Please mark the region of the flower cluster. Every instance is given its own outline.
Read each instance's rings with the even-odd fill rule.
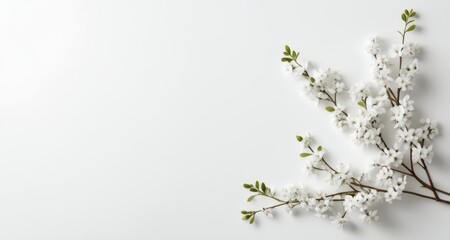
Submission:
[[[335,167],[325,159],[325,151],[322,146],[314,147],[310,134],[297,137],[301,150],[300,156],[303,160],[306,172],[325,179],[331,185],[336,187],[336,192],[329,194],[314,191],[300,184],[287,186],[276,191],[257,181],[253,184],[244,184],[244,187],[254,194],[247,199],[250,201],[259,196],[273,199],[278,204],[253,211],[242,211],[243,219],[252,223],[259,212],[271,217],[275,208],[282,206],[290,213],[297,207],[329,219],[340,228],[349,222],[348,214],[357,211],[362,220],[369,223],[378,219],[375,202],[391,203],[395,200],[399,200],[404,193],[449,204],[450,202],[441,198],[440,194],[450,195],[450,193],[435,187],[427,167],[433,160],[433,146],[431,142],[439,133],[436,122],[429,119],[421,119],[419,124],[414,125],[412,118],[414,111],[414,102],[408,94],[414,88],[414,80],[418,71],[417,44],[405,41],[407,34],[415,29],[414,23],[416,14],[412,9],[403,11],[401,17],[404,23],[404,30],[399,32],[402,38],[401,44],[395,44],[390,48],[388,56],[383,55],[383,48],[377,37],[371,38],[366,49],[370,56],[373,68],[373,76],[378,90],[373,92],[368,83],[357,83],[346,89],[341,75],[332,69],[318,70],[309,70],[308,61],[301,62],[299,53],[286,46],[282,60],[285,69],[302,82],[304,93],[315,101],[326,103],[325,109],[329,112],[336,126],[350,130],[352,138],[356,143],[367,147],[374,146],[380,151],[378,157],[372,160],[371,168],[361,173],[354,172],[348,163],[340,163]],[[390,147],[383,138],[383,119],[391,120],[395,134],[395,143]],[[422,187],[432,192],[433,196],[406,190],[407,181],[414,180]],[[338,96],[345,92],[358,109],[352,112],[344,104],[338,103]],[[427,179],[421,178],[417,171],[426,172]],[[394,64],[392,60],[398,60],[398,67]]]

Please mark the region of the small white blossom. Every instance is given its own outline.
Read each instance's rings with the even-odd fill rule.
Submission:
[[[423,138],[424,130],[420,128],[416,129],[414,129],[410,128],[409,130],[406,128],[401,128],[403,129],[399,129],[396,136],[398,140],[398,141],[396,144],[396,148],[398,148],[403,145],[408,145],[411,143],[412,143],[416,144],[420,138]]]
[[[345,106],[338,104],[334,109],[336,110],[332,112],[332,115],[333,121],[338,128],[341,128],[347,125],[348,125],[348,118],[345,112],[344,113],[345,107]]]
[[[403,49],[404,54],[414,57],[418,52],[419,48],[417,44],[413,43],[410,42],[410,43],[405,44],[404,47],[404,51]]]
[[[430,140],[439,135],[439,131],[437,127],[437,122],[429,119],[421,119],[420,122],[423,125],[422,128],[424,132],[424,138],[426,138]]]
[[[365,211],[362,215],[361,213],[360,217],[364,222],[370,223],[374,221],[376,221],[380,218],[377,215],[377,210],[372,210],[374,211]]]
[[[379,185],[386,186],[390,186],[392,183],[393,171],[390,167],[384,166],[382,167],[381,167],[377,175],[376,176],[376,181]]]
[[[268,217],[272,218],[273,216],[272,211],[274,210],[271,208],[263,208],[263,210],[262,210],[264,214]]]
[[[374,56],[378,54],[380,51],[380,45],[379,41],[377,37],[372,37],[369,44],[366,48],[367,53]]]
[[[349,94],[353,101],[361,101],[365,99],[369,94],[369,92],[364,83],[359,82],[350,87]]]
[[[410,97],[411,96],[407,95],[400,101],[400,105],[395,106],[391,108],[391,110],[393,114],[391,119],[395,122],[394,128],[401,128],[407,126],[408,121],[412,115],[412,113],[414,109],[413,105],[414,101],[410,100]]]
[[[337,213],[337,214],[332,222],[332,223],[337,225],[339,228],[343,228],[343,226],[349,222],[349,219],[344,217],[344,216],[339,213]]]
[[[394,44],[396,45],[392,45],[391,49],[389,50],[389,54],[391,58],[400,57],[402,57],[404,53],[403,48],[404,50],[404,46],[401,44]]]
[[[350,172],[350,165],[346,163],[340,163],[335,170],[337,171],[335,172],[330,172],[330,179],[329,179],[331,183],[341,186],[342,185],[350,182],[352,176]]]
[[[392,166],[397,167],[402,163],[404,154],[403,152],[396,149],[389,149],[385,148],[380,156],[380,157],[377,163],[383,166],[387,166],[394,165]]]
[[[417,145],[412,147],[412,159],[414,163],[416,163],[420,161],[422,159],[427,162],[430,163],[431,163],[433,155],[433,150],[432,152],[433,146],[431,145],[427,147],[422,147],[422,145],[418,144]]]
[[[311,144],[311,140],[312,141],[310,133],[308,133],[303,136],[302,137],[302,141],[300,141],[300,146],[301,150],[309,148]]]

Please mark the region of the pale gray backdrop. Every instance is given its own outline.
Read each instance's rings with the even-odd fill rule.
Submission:
[[[284,43],[292,45],[315,65],[339,69],[347,83],[370,80],[369,59],[363,50],[368,37],[376,34],[389,41],[400,41],[396,31],[402,27],[400,14],[404,8],[414,8],[418,13],[418,30],[410,36],[424,48],[421,55],[422,78],[414,95],[419,113],[440,121],[442,136],[435,141],[436,157],[431,169],[437,184],[450,189],[450,160],[448,147],[450,140],[450,78],[450,14],[448,1],[395,1],[389,0],[353,1],[204,1],[0,1],[0,239],[281,239],[443,239],[450,234],[450,206],[407,196],[380,211],[380,221],[370,225],[360,224],[357,216],[351,216],[355,223],[351,228],[340,230],[325,220],[306,213],[293,217],[280,212],[275,219],[260,219],[254,227],[240,220],[240,210],[259,207],[261,202],[247,204],[245,200],[248,195],[240,184],[258,179],[278,186],[304,179],[295,135],[309,131],[324,145],[332,161],[366,162],[373,156],[352,144],[350,138],[333,127],[327,113],[316,107],[299,94],[298,84],[282,75],[279,61]]]

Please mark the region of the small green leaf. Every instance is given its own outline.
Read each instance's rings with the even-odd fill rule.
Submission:
[[[309,79],[311,83],[314,83],[315,82],[315,78],[314,77],[310,77]]]
[[[412,31],[415,29],[416,25],[411,25],[407,30],[407,32]]]
[[[301,153],[300,156],[304,158],[305,157],[311,156],[313,154],[309,153]]]
[[[410,14],[408,10],[407,9],[403,12],[408,16],[410,15]]]
[[[256,181],[255,184],[255,186],[258,190],[259,188],[259,181]]]
[[[357,103],[358,105],[365,108],[365,106],[364,102],[360,101]]]
[[[411,12],[410,15],[410,17],[415,17],[416,16],[416,12]]]
[[[300,143],[303,139],[302,136],[298,135],[297,134],[296,138]]]
[[[250,191],[253,192],[258,192],[258,189],[254,188],[251,188]]]
[[[285,45],[285,46],[286,53],[287,51],[290,55],[291,54],[291,50],[289,46],[287,45]]]
[[[262,183],[261,186],[262,193],[263,191],[265,193],[267,188],[266,187],[265,183]]]
[[[253,224],[255,220],[255,215],[251,215],[249,222],[251,224]]]
[[[243,186],[244,188],[248,188],[247,189],[252,187],[252,185],[250,184],[244,183]]]
[[[251,202],[257,195],[254,195],[250,196],[247,200],[247,202]]]
[[[241,213],[243,214],[247,214],[248,212],[244,210],[242,210]]]
[[[252,215],[245,215],[242,217],[242,221],[243,219],[244,221],[249,219],[251,216],[254,216]]]
[[[281,61],[284,62],[290,62],[293,60],[291,58],[285,57],[286,58],[282,58]]]
[[[320,146],[316,149],[319,151],[322,151],[323,150],[322,146]]]
[[[334,108],[330,106],[326,106],[325,109],[329,112],[333,112],[336,110]]]
[[[402,13],[401,17],[404,22],[406,22],[406,17],[405,13]]]

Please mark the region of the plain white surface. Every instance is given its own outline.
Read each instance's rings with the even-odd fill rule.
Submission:
[[[414,97],[420,114],[440,121],[442,135],[435,141],[436,157],[431,168],[436,184],[450,188],[450,160],[447,156],[449,140],[450,37],[448,1],[396,1],[388,0],[366,1],[204,1],[0,1],[0,239],[277,239],[442,239],[449,235],[450,207],[430,201],[408,197],[380,210],[380,222],[363,226],[355,215],[351,217],[356,224],[349,229],[339,230],[327,221],[305,213],[292,217],[281,211],[274,220],[260,218],[257,225],[251,226],[240,220],[240,210],[259,207],[261,202],[246,204],[247,192],[241,187],[241,183],[260,179],[278,186],[303,179],[295,134],[311,132],[326,148],[332,161],[362,162],[372,157],[351,142],[348,136],[334,128],[326,112],[316,107],[299,94],[298,85],[280,72],[280,60],[283,44],[288,43],[317,66],[332,67],[340,71],[348,83],[370,80],[369,60],[363,49],[368,37],[377,34],[386,40],[398,42],[400,37],[395,33],[402,25],[399,15],[404,8],[415,8],[419,15],[419,30],[410,37],[422,46],[422,78]]]

